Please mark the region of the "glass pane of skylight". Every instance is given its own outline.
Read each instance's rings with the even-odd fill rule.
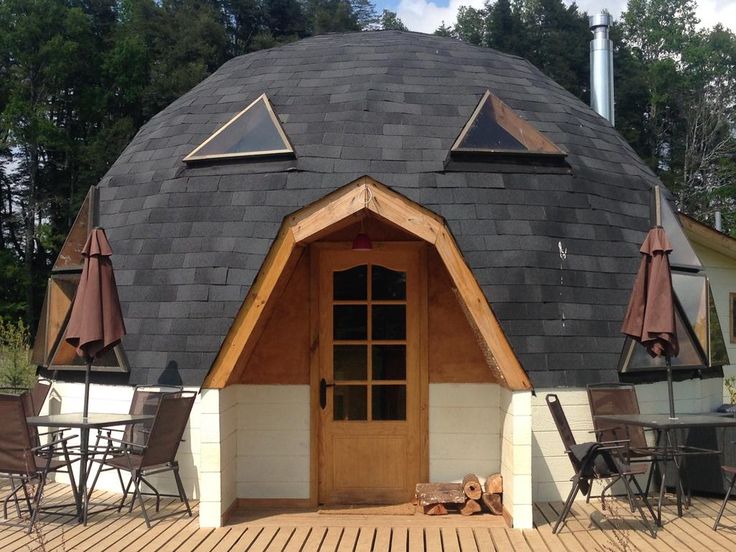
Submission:
[[[53,268],[54,270],[71,268],[76,267],[81,267],[83,263],[82,251],[86,242],[90,227],[90,206],[92,199],[92,191],[90,191],[85,198],[74,222],[60,251]]]
[[[459,145],[459,149],[478,150],[498,150],[527,151],[526,147],[516,139],[496,121],[496,117],[492,105],[490,101],[485,101],[476,117]]]
[[[705,367],[705,363],[702,357],[698,347],[685,327],[680,313],[676,311],[676,328],[680,351],[678,356],[671,359],[672,368],[676,369]],[[634,347],[629,363],[622,368],[622,372],[629,372],[659,370],[666,370],[666,361],[664,357],[658,357],[652,358],[644,347],[637,342]],[[631,340],[627,340],[627,346],[624,351],[624,355],[628,354],[628,346]]]
[[[672,276],[673,288],[694,333],[704,351],[708,351],[708,329],[707,282],[705,276],[699,275],[677,273],[673,271]]]
[[[722,366],[730,364],[728,353],[726,346],[724,337],[713,298],[712,291],[708,285],[709,305],[710,333],[710,347],[709,351],[710,357],[710,366]]]
[[[192,159],[221,156],[251,155],[290,152],[291,148],[284,140],[277,127],[278,122],[273,119],[269,110],[266,97],[264,95],[224,127],[191,155]]]
[[[701,269],[702,265],[685,235],[683,230],[676,215],[670,206],[669,202],[662,195],[661,206],[661,224],[665,230],[673,248],[669,258],[671,267],[677,267],[696,268]]]

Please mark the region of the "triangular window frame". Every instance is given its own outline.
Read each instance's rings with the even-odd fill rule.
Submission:
[[[231,119],[212,134],[182,160],[187,163],[203,162],[217,160],[231,160],[253,158],[295,156],[294,149],[266,93],[263,93],[244,109],[235,115]],[[219,153],[215,154],[200,154],[202,150],[216,138],[237,122],[259,103],[263,101],[270,119],[285,147],[277,149],[245,152]]]
[[[556,158],[564,158],[567,154],[546,137],[529,122],[523,119],[511,108],[487,89],[475,109],[451,147],[451,154],[455,155],[488,156],[500,155],[505,156],[526,156]],[[494,122],[514,139],[526,149],[490,148],[465,147],[464,144],[468,135],[487,104],[490,104],[494,117]]]

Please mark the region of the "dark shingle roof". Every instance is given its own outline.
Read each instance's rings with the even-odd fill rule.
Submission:
[[[185,384],[200,385],[285,215],[366,174],[445,217],[521,361],[536,386],[573,385],[613,379],[623,342],[619,330],[638,259],[638,247],[649,224],[649,188],[658,181],[610,124],[523,59],[429,35],[388,31],[320,36],[233,59],[160,113],[143,127],[100,183],[100,224],[106,228],[115,252],[114,263],[128,330],[124,343],[133,368],[131,383],[155,382],[169,362],[175,361]],[[448,150],[487,88],[567,152],[570,171],[506,164],[445,171]],[[211,133],[263,92],[267,93],[295,149],[297,159],[186,166],[181,160]],[[568,253],[561,259],[559,245]]]

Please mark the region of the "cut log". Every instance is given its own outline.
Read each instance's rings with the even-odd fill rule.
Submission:
[[[490,494],[503,492],[503,479],[501,474],[498,473],[487,476],[485,483],[485,492]]]
[[[482,498],[482,502],[491,513],[495,515],[502,515],[503,513],[502,495],[499,493],[483,493]]]
[[[478,500],[481,498],[482,492],[482,488],[480,482],[478,478],[475,474],[467,474],[463,479],[462,486],[464,492],[469,499]]]
[[[481,507],[480,503],[476,500],[472,499],[468,499],[465,503],[459,510],[460,514],[464,516],[469,516],[479,512],[481,512]]]
[[[425,515],[446,515],[448,512],[445,506],[440,503],[435,504],[431,504],[423,506],[423,511]]]
[[[465,502],[465,496],[462,484],[456,483],[420,483],[416,485],[416,494],[417,502],[420,506],[424,506],[441,503],[454,503],[461,504]]]

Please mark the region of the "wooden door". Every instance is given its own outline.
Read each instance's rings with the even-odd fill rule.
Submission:
[[[320,403],[319,407],[319,502],[336,504],[373,503],[397,503],[409,500],[422,473],[421,397],[420,352],[421,281],[420,262],[421,252],[418,247],[382,247],[377,243],[371,252],[354,252],[349,249],[320,249],[319,264]]]

